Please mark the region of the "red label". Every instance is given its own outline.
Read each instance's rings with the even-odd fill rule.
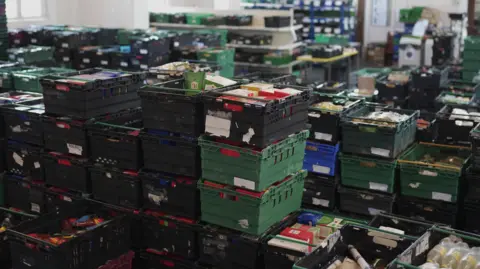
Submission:
[[[57,90],[68,92],[70,90],[68,86],[66,85],[61,84],[57,84],[56,87]]]
[[[71,166],[71,162],[68,160],[63,159],[59,159],[58,162],[59,164],[67,166]]]
[[[58,128],[66,129],[70,129],[70,125],[66,123],[62,122],[57,122],[56,125]]]
[[[243,106],[239,105],[232,104],[226,103],[224,103],[224,109],[235,112],[239,112],[243,111]]]
[[[227,156],[231,157],[235,157],[236,158],[240,157],[240,152],[234,150],[223,148],[221,150],[220,148],[220,153]]]
[[[132,176],[138,176],[138,172],[132,171],[124,171],[123,174],[124,174]]]
[[[140,130],[136,130],[134,131],[130,131],[128,134],[132,136],[138,136],[140,132]]]
[[[175,263],[172,261],[162,261],[163,264],[168,267],[174,267]]]

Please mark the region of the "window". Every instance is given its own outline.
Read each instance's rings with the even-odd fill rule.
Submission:
[[[45,13],[45,0],[6,0],[6,11],[8,19],[24,19],[44,17]]]

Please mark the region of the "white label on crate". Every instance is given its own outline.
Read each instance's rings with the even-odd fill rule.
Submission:
[[[381,213],[383,213],[386,211],[374,208],[368,208],[369,214],[375,216],[373,215],[377,215]]]
[[[90,63],[90,59],[88,58],[83,58],[83,62],[86,63]]]
[[[313,133],[315,134],[315,139],[320,140],[328,141],[332,141],[332,134],[330,134],[322,133],[318,132]]]
[[[325,6],[332,6],[333,5],[333,1],[329,0],[325,1],[324,7]]]
[[[416,247],[415,250],[415,255],[418,256],[422,254],[426,251],[429,250],[429,243],[430,233],[432,232],[428,232],[418,240],[420,240],[420,241]]]
[[[40,163],[38,162],[34,162],[34,168],[37,169],[41,167]]]
[[[230,135],[230,131],[231,121],[228,119],[218,117],[210,115],[206,115],[205,128],[205,132],[216,136],[227,137],[227,139]]]
[[[474,125],[474,122],[468,121],[455,120],[455,124],[458,126],[462,126],[471,127]]]
[[[20,40],[19,39],[15,39],[14,42],[15,44],[19,44],[20,42]]]
[[[15,55],[11,54],[10,56],[9,54],[9,58],[13,60],[15,59]]]
[[[265,64],[271,65],[273,63],[270,61],[265,61]]]
[[[375,155],[377,155],[385,157],[389,157],[390,155],[390,150],[385,149],[377,148],[372,147],[371,149],[371,153]]]
[[[145,54],[143,55],[148,54],[148,50],[144,49],[140,49],[140,54]]]
[[[37,43],[37,39],[33,38],[31,39],[31,43]]]
[[[22,81],[27,82],[31,81],[30,80],[30,78],[22,78]]]
[[[329,202],[328,200],[315,198],[313,196],[312,200],[312,204],[315,205],[319,205],[325,207],[329,207]]]
[[[108,61],[103,60],[99,63],[101,63],[101,65],[108,65]]]
[[[332,32],[332,28],[330,27],[325,27],[324,30],[325,33],[331,33]]]
[[[321,117],[321,114],[316,112],[312,112],[308,113],[309,118],[310,117],[319,118]]]
[[[436,192],[432,192],[432,199],[436,200],[440,200],[448,202],[451,202],[452,200],[452,196],[453,195],[444,193]]]
[[[69,46],[69,44],[67,43],[62,43],[61,47],[62,46],[64,48],[68,48]]]
[[[255,190],[255,182],[241,178],[237,177],[234,177],[234,186],[240,187],[252,190]]]
[[[242,219],[238,221],[238,223],[242,228],[247,229],[249,228],[249,223],[247,219]]]
[[[372,200],[375,198],[373,196],[364,194],[360,194],[360,197],[365,200]]]
[[[17,61],[21,63],[24,63],[24,58],[18,58]]]
[[[249,143],[251,139],[255,133],[253,128],[249,128],[246,134],[243,135],[243,137],[242,141],[244,142]]]
[[[429,176],[434,177],[438,176],[438,173],[433,171],[426,170],[423,170],[419,171],[419,174],[425,176]]]
[[[329,174],[331,170],[331,168],[323,166],[316,165],[312,165],[312,168],[313,172],[325,174]]]
[[[174,47],[178,47],[179,46],[179,42],[177,41],[175,42],[174,43]]]
[[[420,187],[421,183],[419,182],[415,182],[417,183],[410,183],[407,185],[411,188],[416,189]]]
[[[70,60],[70,58],[68,57],[63,57],[63,61],[65,62],[69,62]]]
[[[127,67],[128,65],[128,63],[126,62],[122,62],[119,64],[123,67]]]
[[[315,26],[314,32],[316,33],[320,33],[322,29],[322,27],[318,26],[316,28]]]
[[[339,28],[334,28],[334,33],[336,34],[340,34],[341,33],[341,29]]]
[[[24,162],[22,157],[15,152],[14,151],[13,156],[12,154],[14,160],[18,165],[23,166]]]
[[[68,202],[72,202],[72,199],[71,198],[67,196],[63,196],[63,200]]]
[[[320,7],[321,1],[319,0],[315,0],[314,2],[314,6],[318,7],[319,5]]]
[[[251,42],[248,38],[247,40],[245,40],[246,45],[247,44],[251,44]]]
[[[386,191],[388,190],[388,185],[386,184],[382,184],[373,182],[369,182],[369,187],[371,190]]]
[[[112,178],[111,173],[107,172],[106,171],[105,176],[110,179]]]
[[[68,143],[67,144],[68,151],[70,154],[81,155],[82,155],[83,148],[82,147],[82,146],[72,144]]]
[[[140,65],[140,68],[145,70],[148,69],[148,65]]]
[[[39,205],[35,203],[31,203],[31,211],[34,212],[40,213],[40,207]]]
[[[300,0],[295,0],[294,3],[294,5],[299,5],[300,4]]]

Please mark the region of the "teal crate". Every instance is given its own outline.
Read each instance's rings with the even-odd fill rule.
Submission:
[[[467,70],[463,70],[462,73],[462,79],[465,81],[469,81],[469,82],[473,81],[473,80],[478,74],[478,70],[476,71]]]
[[[306,142],[309,135],[309,131],[302,131],[279,142],[271,145],[261,150],[257,150],[246,147],[235,146],[216,142],[214,138],[203,136],[198,140],[201,148],[202,168],[202,177],[214,182],[235,186],[248,189],[255,191],[262,191],[266,189],[276,182],[283,180],[286,176],[302,169]]]
[[[263,233],[276,223],[282,220],[289,214],[299,209],[301,205],[305,178],[308,172],[302,170],[275,184],[263,192],[254,192],[221,184],[214,183],[204,180],[199,181],[198,186],[200,191],[201,209],[201,220],[205,222],[236,230],[250,234],[259,235]]]
[[[475,36],[469,36],[465,38],[464,43],[464,51],[476,51],[480,50],[480,38]]]
[[[15,90],[42,93],[42,87],[40,83],[40,79],[44,76],[75,71],[74,69],[56,68],[38,68],[36,69],[32,69],[20,71],[16,71],[12,72],[14,82],[14,86]]]
[[[25,70],[35,69],[34,67],[22,66],[14,66],[12,67],[1,68],[0,71],[0,87],[4,89],[9,89],[13,90],[14,88],[14,81],[12,72],[24,71]]]
[[[425,143],[419,143],[410,148],[398,158],[400,173],[399,179],[401,188],[401,194],[406,196],[421,197],[419,198],[438,200],[455,203],[459,197],[459,193],[462,182],[462,175],[466,168],[470,155],[470,148],[456,146]],[[437,161],[453,157],[458,157],[461,164],[457,166],[451,164],[436,162],[437,163],[427,162],[424,159],[427,153],[430,157],[437,157]]]
[[[394,159],[409,146],[414,142],[416,133],[416,121],[419,116],[419,111],[397,109],[387,108],[384,106],[369,104],[354,110],[347,114],[344,120],[341,124],[343,135],[343,152],[371,156]],[[373,112],[380,112],[378,111],[389,112],[395,112],[403,115],[407,115],[406,119],[400,122],[394,122],[386,120],[376,120],[360,121],[366,116]]]

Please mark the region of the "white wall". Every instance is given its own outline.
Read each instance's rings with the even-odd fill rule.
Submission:
[[[403,29],[403,24],[398,22],[399,16],[399,10],[403,8],[410,8],[414,6],[422,6],[434,8],[442,12],[441,20],[445,26],[449,26],[450,22],[447,13],[466,13],[468,10],[468,0],[391,0],[390,9],[390,23],[388,27],[371,26],[372,0],[366,0],[364,32],[364,43],[367,44],[373,42],[386,42],[387,35],[389,31],[393,31],[396,29]]]

